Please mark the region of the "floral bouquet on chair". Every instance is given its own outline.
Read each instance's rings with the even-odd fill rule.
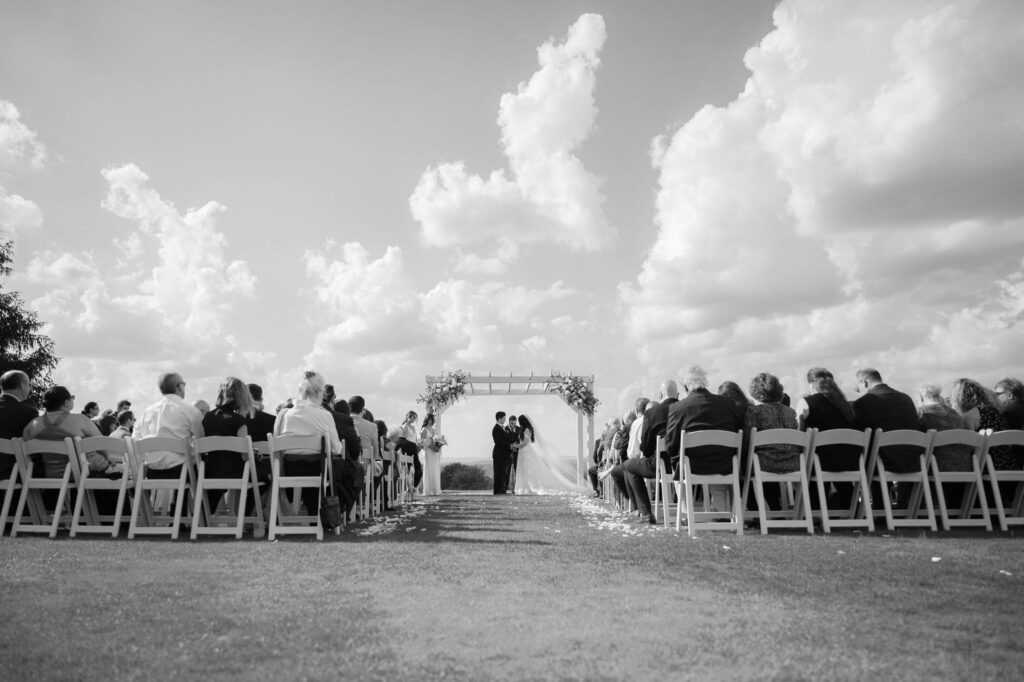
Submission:
[[[436,434],[429,440],[428,445],[429,449],[440,452],[442,447],[448,444],[447,440],[445,436],[441,434]]]

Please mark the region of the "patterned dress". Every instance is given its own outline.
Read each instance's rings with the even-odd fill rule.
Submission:
[[[993,432],[1003,431],[1007,429],[1006,423],[999,411],[991,405],[984,404],[978,406],[980,420],[978,428],[979,433],[990,428]],[[1019,468],[1017,460],[1009,445],[990,448],[989,453],[996,469],[1002,470]]]
[[[749,433],[750,429],[756,427],[759,432],[771,429],[786,428],[797,429],[796,413],[793,409],[780,403],[763,403],[748,407],[744,419],[745,430]],[[787,473],[795,471],[799,468],[799,455],[801,450],[798,446],[782,445],[765,445],[756,449],[762,471],[773,473]]]
[[[918,410],[922,431],[934,430],[938,431],[964,428],[963,420],[955,410],[942,404],[933,403],[920,406]],[[961,444],[952,444],[935,448],[933,452],[940,470],[945,471],[971,471],[971,447]]]

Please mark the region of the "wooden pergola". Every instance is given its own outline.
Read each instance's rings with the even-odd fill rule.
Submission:
[[[559,383],[555,377],[549,374],[541,375],[520,375],[496,376],[489,372],[486,376],[477,376],[470,373],[465,380],[466,386],[465,398],[489,396],[508,396],[553,395],[563,398],[553,390]],[[594,416],[581,413],[570,407],[577,415],[577,474],[579,482],[586,484],[590,445],[594,442]],[[444,377],[427,375],[426,380],[428,389],[434,385],[444,382]],[[588,390],[593,392],[594,376],[576,376],[585,383]],[[446,405],[434,411],[436,422],[439,426],[442,413],[451,405]]]

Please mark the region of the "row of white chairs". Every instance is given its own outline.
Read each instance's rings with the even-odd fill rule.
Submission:
[[[283,458],[290,450],[311,450],[323,453],[328,490],[333,490],[330,446],[322,436],[268,436],[267,442],[253,443],[250,437],[207,437],[195,440],[163,438],[123,439],[104,437],[65,439],[61,441],[0,439],[0,455],[14,456],[15,466],[9,478],[0,482],[4,497],[0,512],[1,535],[13,510],[10,534],[45,533],[54,538],[63,526],[73,538],[80,533],[101,533],[119,536],[126,499],[131,499],[127,536],[164,535],[176,540],[183,524],[191,525],[190,538],[206,535],[230,535],[240,539],[247,524],[255,537],[301,534],[323,539],[324,530],[316,509],[300,515],[298,489],[323,485],[323,476],[283,476]],[[400,503],[411,499],[412,457],[399,456],[384,479],[392,500]],[[244,461],[242,474],[237,478],[209,478],[204,455],[213,451],[237,452]],[[177,478],[169,479],[149,477],[146,458],[155,452],[175,452],[187,461]],[[93,475],[86,456],[99,450],[123,459],[123,474],[118,478]],[[370,473],[354,513],[368,517],[380,509],[380,494],[375,496]],[[262,502],[255,460],[262,455],[271,458],[272,482],[266,505]],[[35,469],[35,457],[44,456],[66,464],[61,478],[47,478]],[[96,491],[116,491],[117,499],[113,514],[101,514],[96,502]],[[223,490],[228,498],[228,513],[209,507],[206,491]],[[42,491],[57,490],[56,507],[50,512],[43,503]],[[294,492],[290,503],[283,493],[290,488]],[[74,505],[68,504],[74,490]]]
[[[740,470],[744,431],[696,431],[682,434],[679,451],[680,475],[676,481],[667,473],[663,461],[658,457],[652,509],[668,526],[671,506],[675,506],[676,531],[685,524],[690,537],[699,529],[731,530],[741,535],[746,521],[756,521],[763,535],[773,528],[798,528],[814,533],[814,520],[818,519],[825,534],[838,527],[875,530],[876,517],[883,517],[888,531],[901,527],[943,528],[978,527],[992,531],[991,513],[993,506],[1001,531],[1024,523],[1024,469],[996,470],[990,452],[995,447],[1024,447],[1024,431],[978,432],[966,430],[929,431],[899,430],[894,431],[837,429],[828,431],[783,429],[750,430],[745,471]],[[693,474],[688,450],[711,445],[733,450],[731,473],[720,475]],[[755,451],[760,447],[777,444],[795,446],[799,451],[797,470],[789,473],[764,472]],[[823,464],[818,448],[845,444],[859,449],[858,468],[847,471],[828,471]],[[890,472],[879,452],[887,446],[912,446],[919,449],[918,470],[908,473]],[[957,444],[970,450],[970,471],[941,471],[934,449]],[[828,509],[825,488],[834,483],[854,486],[849,509]],[[766,482],[781,485],[786,502],[780,510],[768,510],[763,492]],[[888,493],[890,483],[899,483],[908,489],[906,508],[894,508]],[[951,508],[947,503],[943,485],[958,484],[964,488],[960,506]],[[874,482],[881,491],[881,509],[872,508],[871,487]],[[725,508],[717,509],[711,498],[724,487]],[[1004,500],[999,483],[1015,486],[1011,499]],[[747,501],[751,492],[756,496],[757,510],[747,510]],[[818,504],[812,509],[810,486],[816,486]],[[702,488],[703,506],[695,507],[695,492]],[[664,451],[664,439],[658,438],[658,452]]]

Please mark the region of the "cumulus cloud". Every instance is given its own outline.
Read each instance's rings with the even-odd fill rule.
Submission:
[[[549,40],[538,49],[539,70],[514,93],[506,93],[500,100],[498,120],[503,151],[508,159],[508,170],[494,170],[487,178],[470,173],[462,161],[440,164],[425,171],[409,200],[411,213],[421,226],[421,236],[425,244],[442,247],[488,245],[498,239],[520,243],[554,242],[575,249],[592,250],[607,246],[614,234],[604,215],[600,179],[588,171],[574,151],[593,132],[597,110],[593,100],[599,56],[607,36],[602,16],[586,13],[571,26],[562,44]],[[499,248],[495,256],[463,261],[463,271],[499,272],[509,261],[509,252]]]
[[[798,380],[803,367],[823,363],[887,365],[910,382],[934,371],[996,370],[977,352],[994,338],[992,352],[1003,363],[1020,362],[999,349],[1024,340],[1018,306],[1020,253],[1024,244],[1024,194],[1016,187],[1024,171],[1024,87],[1017,76],[1024,65],[1024,16],[1013,2],[818,3],[804,0],[780,3],[775,12],[775,29],[745,55],[751,74],[744,90],[726,107],[705,107],[672,134],[654,140],[651,159],[660,176],[656,212],[658,235],[635,282],[621,287],[630,333],[646,363],[665,369],[696,360],[741,377],[771,367]],[[984,338],[966,332],[973,326]]]
[[[20,119],[20,113],[13,103],[6,100],[0,100],[0,171],[9,172],[20,170],[37,170],[43,167],[47,156],[45,147],[37,138],[37,134],[26,126]],[[6,240],[14,238],[21,231],[40,227],[42,223],[42,212],[35,203],[17,194],[11,194],[0,182],[0,239]]]

